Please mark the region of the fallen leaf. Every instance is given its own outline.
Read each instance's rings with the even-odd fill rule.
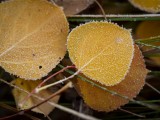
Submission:
[[[16,102],[17,108],[21,110],[24,110],[36,105],[37,104],[41,102],[42,102],[42,101],[36,98],[31,96],[31,97],[24,102],[24,104],[21,104],[21,103],[24,99],[25,98],[29,95],[28,94],[15,88],[12,91],[14,97]],[[42,81],[42,80],[33,81],[29,81],[22,79],[19,78],[17,79],[13,81],[12,80],[12,84],[14,84],[16,86],[20,87],[20,88],[29,92],[30,92],[39,85]],[[31,110],[38,113],[43,113],[41,114],[47,115],[55,108],[49,104],[47,102]],[[44,90],[40,92],[35,94],[36,95],[40,97],[45,99],[46,98],[50,97],[49,96],[53,94],[54,93],[52,93],[47,90]],[[58,103],[58,101],[60,97],[58,94],[57,96],[56,96],[50,100],[49,101],[51,102]]]
[[[82,25],[73,29],[69,35],[68,39],[68,43],[67,45],[70,59],[77,68],[79,70],[86,76],[104,85],[108,86],[112,86],[121,82],[125,77],[130,68],[134,52],[133,40],[132,39],[130,31],[123,28],[115,24],[108,22],[91,22]]]
[[[140,23],[136,29],[136,37],[139,39],[151,38],[152,37],[159,36],[160,34],[160,26],[159,28],[160,24],[160,21],[144,21]],[[160,65],[160,57],[149,57],[152,61],[158,65]],[[148,51],[154,48],[151,47],[145,46],[144,46],[142,48],[143,51]],[[149,43],[156,46],[160,46],[160,42],[152,42],[154,43]]]
[[[66,15],[72,15],[77,14],[84,10],[92,4],[94,3],[94,0],[55,0],[54,2],[58,5],[62,7],[63,7],[63,9]]]
[[[66,52],[66,41],[68,33],[68,23],[64,14],[60,7],[50,3],[45,0],[13,0],[11,1],[7,1],[0,4],[0,33],[0,64],[6,71],[10,73],[18,76],[25,79],[34,80],[40,79],[41,77],[45,76],[61,61],[64,56]]]
[[[136,29],[136,36],[138,39],[142,39],[152,37],[159,36],[160,34],[160,26],[159,28],[160,24],[160,21],[144,21],[140,23]]]
[[[149,12],[154,13],[160,12],[160,0],[129,0],[130,3],[137,8],[141,9],[141,10]]]
[[[114,86],[104,86],[97,82],[94,82],[104,87],[121,95],[126,96],[130,99],[132,99],[137,96],[137,95],[145,84],[145,79],[148,72],[144,63],[144,60],[142,55],[138,47],[139,46],[135,46],[134,58],[133,59],[129,73],[127,75],[123,81],[118,84]],[[76,85],[79,87],[77,89],[79,90],[86,104],[90,106],[92,108],[99,111],[105,111],[107,112],[112,111],[118,108],[123,105],[127,104],[129,101],[129,100],[122,98],[113,94],[109,93],[106,91],[88,83],[79,78],[78,77]],[[85,77],[84,75],[83,77]]]

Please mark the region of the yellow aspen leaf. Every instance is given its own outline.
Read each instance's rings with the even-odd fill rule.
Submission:
[[[69,55],[71,60],[82,73],[88,77],[98,82],[107,86],[111,86],[117,84],[123,80],[129,70],[132,60],[134,52],[133,39],[132,39],[130,31],[123,28],[115,24],[108,22],[92,22],[81,25],[72,30],[70,34],[69,33],[67,48],[68,46]]]
[[[159,36],[160,34],[160,21],[144,21],[140,23],[136,29],[136,37],[140,39],[142,39],[152,37]]]
[[[140,9],[148,12],[155,13],[160,12],[160,0],[129,0],[132,5]]]
[[[134,56],[129,73],[127,75],[124,80],[120,83],[114,86],[103,86],[110,90],[115,92],[124,96],[126,96],[130,99],[133,99],[137,95],[144,85],[145,83],[145,79],[148,72],[148,71],[145,66],[143,57],[138,47],[136,45],[135,47],[135,51]],[[88,105],[92,108],[99,111],[104,111],[108,112],[116,109],[123,105],[128,103],[130,101],[110,93],[88,83],[78,78],[76,83],[81,93],[83,98],[87,105]],[[96,82],[98,84],[102,86],[101,84]]]
[[[23,103],[25,104],[21,104],[21,103],[24,99],[25,98],[29,95],[28,94],[15,88],[12,91],[13,95],[15,99],[16,103],[18,109],[23,110],[27,109],[41,102],[42,102],[42,101],[32,96]],[[13,79],[12,84],[15,84],[13,85],[17,86],[26,91],[30,92],[36,88],[42,81],[42,80],[31,81],[27,81],[19,78],[14,80]],[[41,114],[47,115],[55,108],[49,104],[47,102],[31,110],[38,113],[43,113]],[[35,94],[40,97],[46,99],[44,98],[48,98],[50,95],[54,94],[46,90],[44,90],[38,93]],[[58,94],[57,96],[56,96],[50,100],[48,101],[53,102],[57,103],[60,97]]]
[[[0,5],[0,44],[0,64],[6,71],[10,73],[18,76],[25,79],[34,80],[40,79],[42,77],[47,75],[60,61],[64,57],[66,50],[66,41],[69,29],[67,20],[61,8],[54,4],[49,3],[47,0],[12,0],[10,1],[2,2]]]
[[[142,39],[158,36],[160,36],[160,21],[143,21],[143,22],[139,24],[136,30],[136,36],[138,39]],[[160,57],[150,57],[150,59],[154,61],[157,65],[160,65]],[[147,51],[152,49],[152,47],[144,46],[142,48],[143,51]],[[156,46],[160,46],[160,42],[156,42],[152,43],[149,43]]]

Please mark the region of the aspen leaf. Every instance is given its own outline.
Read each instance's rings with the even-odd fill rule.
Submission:
[[[155,13],[160,12],[160,0],[129,0],[130,3],[134,6],[140,9],[148,12]]]
[[[145,83],[145,79],[148,72],[148,70],[146,69],[142,55],[138,47],[136,45],[135,47],[135,51],[134,56],[129,73],[127,75],[124,80],[120,83],[114,86],[103,86],[112,91],[114,91],[119,94],[126,96],[130,99],[133,99],[137,95],[144,85]],[[82,80],[79,77],[77,81],[78,88],[80,91],[84,100],[88,106],[89,105],[92,108],[99,111],[104,111],[108,112],[116,109],[125,104],[129,102],[129,100],[125,99],[107,92]],[[101,84],[96,82],[98,84],[102,86]]]
[[[28,94],[24,92],[14,88],[12,92],[16,102],[17,108],[19,108],[21,110],[27,109],[41,102],[42,102],[42,101],[36,98],[31,96],[25,103],[21,105],[21,103]],[[30,92],[39,85],[42,81],[43,80],[31,81],[27,81],[19,78],[11,82],[22,89],[27,91]],[[31,110],[38,113],[43,113],[41,114],[47,115],[55,108],[49,104],[47,102]],[[36,94],[37,95],[42,98],[44,98],[44,99],[49,97],[52,93],[46,90],[44,90]],[[58,94],[57,96],[56,96],[49,101],[53,102],[57,103],[60,97]]]
[[[140,39],[142,39],[152,37],[159,36],[160,34],[160,21],[144,21],[140,23],[136,29],[136,37]]]
[[[136,37],[140,39],[150,38],[151,37],[160,36],[160,21],[145,21],[141,23],[140,23],[137,28],[136,31]],[[160,65],[160,57],[150,57],[150,59],[154,61],[157,65]],[[152,49],[152,47],[144,46],[142,48],[143,51],[147,51]],[[156,46],[160,46],[160,42],[156,42],[152,43],[149,43]]]
[[[62,6],[64,11],[66,15],[72,15],[77,14],[84,10],[92,4],[94,3],[94,0],[55,0],[55,3],[59,5],[60,6]]]
[[[66,50],[66,42],[68,31],[68,23],[64,14],[60,7],[50,3],[45,0],[10,0],[12,1],[7,1],[0,4],[0,33],[0,64],[6,71],[10,73],[18,76],[25,79],[34,80],[40,79],[42,77],[47,75],[60,61],[64,57]]]
[[[69,55],[71,60],[82,73],[86,76],[98,82],[107,86],[111,86],[117,84],[123,80],[129,70],[132,60],[134,52],[134,49],[133,42],[130,31],[123,28],[115,24],[108,22],[92,22],[81,25],[72,30],[70,34],[69,33],[67,48],[68,46]]]

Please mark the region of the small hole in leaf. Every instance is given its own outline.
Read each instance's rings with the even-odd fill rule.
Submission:
[[[61,57],[58,58],[61,59]]]
[[[31,54],[34,56],[35,56],[35,54]]]
[[[39,66],[39,69],[42,69],[42,66]]]

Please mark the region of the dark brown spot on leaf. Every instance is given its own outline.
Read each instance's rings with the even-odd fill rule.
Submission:
[[[42,66],[39,66],[39,69],[42,69]]]

